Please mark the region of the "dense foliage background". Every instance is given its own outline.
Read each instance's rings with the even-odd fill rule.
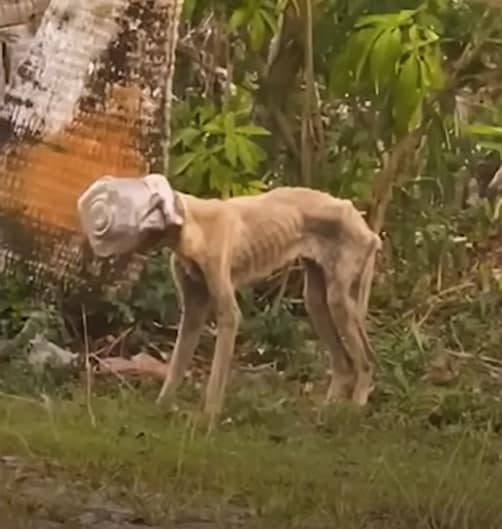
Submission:
[[[250,0],[228,1],[190,0],[185,2],[175,85],[177,99],[173,120],[174,136],[168,173],[178,188],[206,196],[224,196],[256,192],[274,185],[307,185],[355,200],[374,229],[381,231],[385,239],[385,251],[375,283],[372,312],[388,315],[408,311],[422,314],[439,295],[451,288],[459,304],[472,294],[488,318],[496,315],[502,262],[500,246],[500,205],[495,197],[486,197],[486,184],[500,165],[501,129],[497,127],[500,111],[502,28],[499,10],[485,3],[441,0],[421,1],[305,0]],[[265,289],[265,305],[278,312],[296,310],[300,286],[293,270],[283,299],[282,276]]]

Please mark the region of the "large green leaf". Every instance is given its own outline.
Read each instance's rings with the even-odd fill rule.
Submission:
[[[252,180],[248,182],[247,181],[246,190],[248,194],[258,194],[267,189],[267,186],[263,181],[259,180]]]
[[[467,125],[463,127],[464,131],[468,134],[485,136],[502,137],[502,127],[495,126],[476,123],[476,124]]]
[[[180,130],[174,134],[171,143],[171,149],[181,143],[183,146],[188,147],[192,144],[195,139],[199,138],[202,134],[200,130],[193,127],[185,127]]]
[[[208,153],[202,153],[197,156],[194,159],[188,170],[190,172],[190,176],[192,179],[194,175],[200,175],[201,178],[207,172],[208,164],[212,158]]]
[[[256,11],[252,17],[248,24],[248,32],[250,40],[251,47],[254,51],[258,51],[262,47],[265,40],[266,30],[265,22],[261,15],[259,11]]]
[[[422,96],[424,96],[430,88],[432,80],[431,79],[430,70],[427,63],[426,59],[421,57],[420,55],[417,55],[418,64],[419,68],[419,87],[422,93]]]
[[[417,54],[410,54],[407,59],[403,62],[397,81],[394,92],[394,107],[393,112],[396,129],[400,133],[407,132],[410,128],[413,115],[417,112],[417,107],[421,105],[422,91],[419,84],[420,78],[420,69]]]
[[[360,36],[363,40],[363,44],[360,55],[355,57],[356,63],[354,74],[354,79],[357,83],[359,81],[371,49],[376,40],[386,28],[378,27],[375,28],[368,28],[360,30],[359,31]]]
[[[235,137],[234,135],[226,135],[224,143],[225,147],[225,151],[226,157],[232,167],[235,167],[237,163],[238,149]]]
[[[238,156],[247,172],[254,173],[256,170],[258,163],[264,159],[264,152],[254,143],[243,136],[237,135],[235,139],[237,147]]]
[[[207,133],[216,135],[217,134],[225,134],[225,129],[219,124],[213,121],[212,121],[208,123],[207,123],[202,127],[203,131]]]
[[[426,28],[420,27],[417,25],[412,25],[409,29],[409,41],[403,45],[403,52],[413,52],[430,46],[438,42],[439,36],[434,32]]]
[[[388,28],[395,28],[411,20],[418,10],[402,10],[397,13],[375,14],[367,15],[359,18],[354,27],[357,29],[366,27],[375,24]]]
[[[263,19],[263,20],[268,27],[271,32],[274,33],[277,31],[277,25],[276,21],[272,15],[271,16],[270,12],[265,9],[260,9],[259,11],[260,15]]]
[[[382,88],[394,79],[397,69],[397,62],[401,55],[401,31],[397,28],[390,28],[381,33],[375,42],[370,57],[370,74],[375,88],[375,92],[378,96]]]
[[[224,130],[226,135],[234,134],[235,132],[235,113],[233,112],[228,112],[224,114],[223,124],[224,122]]]
[[[351,64],[349,58],[349,54],[346,47],[343,52],[337,55],[335,54],[331,57],[328,75],[328,90],[331,95],[337,97],[343,96],[346,91],[349,90],[353,77],[350,68]]]
[[[421,43],[423,39],[422,38],[420,33],[420,29],[417,24],[413,24],[409,27],[408,32],[408,34],[411,47],[411,49],[416,49]]]
[[[235,128],[235,133],[247,136],[265,136],[270,135],[270,131],[262,127],[254,125],[242,125]]]
[[[229,190],[231,179],[231,174],[226,166],[220,162],[217,158],[211,158],[208,163],[209,173],[209,187],[220,192],[223,198],[227,198],[229,194]]]
[[[174,157],[173,164],[173,174],[176,176],[186,171],[188,167],[194,163],[196,159],[200,156],[200,152],[188,152],[190,153],[185,153],[181,155]]]
[[[424,42],[428,44],[438,42],[440,38],[439,34],[437,32],[430,28],[425,26],[422,26],[422,30],[424,34],[425,37]]]
[[[352,82],[357,82],[364,66],[369,52],[375,40],[385,28],[378,27],[378,28],[369,27],[361,30],[358,30],[351,34],[342,52],[334,56],[331,62],[329,76],[329,89],[332,94],[342,94],[349,89]]]
[[[216,112],[216,108],[215,104],[211,101],[210,101],[205,104],[199,107],[197,107],[194,113],[198,118],[200,123],[203,124],[215,116]]]
[[[425,56],[426,64],[430,74],[430,88],[437,91],[444,89],[446,82],[446,75],[443,66],[443,62],[440,45],[435,45],[428,48],[428,52]]]
[[[228,23],[228,27],[231,32],[236,30],[240,27],[250,18],[250,14],[248,9],[243,7],[235,10],[232,14]]]

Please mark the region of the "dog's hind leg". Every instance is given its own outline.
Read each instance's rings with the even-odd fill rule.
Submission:
[[[371,392],[373,371],[372,359],[368,355],[364,322],[360,313],[361,305],[350,293],[350,289],[353,277],[353,270],[341,262],[337,262],[332,270],[326,271],[326,288],[327,302],[332,320],[341,344],[347,355],[350,359],[355,373],[355,382],[351,397],[353,401],[361,405],[365,405]]]
[[[350,359],[346,354],[345,349],[341,343],[331,317],[326,296],[326,284],[323,271],[315,262],[304,259],[303,263],[304,269],[304,290],[303,294],[306,308],[313,327],[321,342],[327,350],[329,355],[332,374],[326,397],[326,403],[334,402],[341,399],[347,399],[351,397],[355,381],[355,376]]]

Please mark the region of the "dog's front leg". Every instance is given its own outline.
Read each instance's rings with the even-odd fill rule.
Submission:
[[[204,414],[209,422],[209,429],[213,426],[215,418],[221,413],[223,407],[225,391],[228,380],[237,334],[241,318],[241,313],[235,297],[233,286],[230,280],[226,280],[215,285],[214,294],[217,324],[217,336],[214,356],[207,388],[204,409]]]
[[[181,307],[181,318],[174,349],[163,385],[157,398],[157,404],[170,399],[181,382],[199,342],[202,331],[210,310],[210,298],[206,284],[202,281],[197,281],[189,276],[173,254],[171,258],[171,271]]]

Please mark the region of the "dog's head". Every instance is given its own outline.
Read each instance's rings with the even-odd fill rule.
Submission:
[[[183,223],[183,218],[176,208],[176,195],[166,178],[160,174],[150,174],[140,178],[121,178],[107,175],[97,180],[84,191],[77,201],[77,209],[82,229],[94,253],[102,258],[114,255],[121,255],[144,249],[149,241],[161,239],[170,227],[180,227]]]

